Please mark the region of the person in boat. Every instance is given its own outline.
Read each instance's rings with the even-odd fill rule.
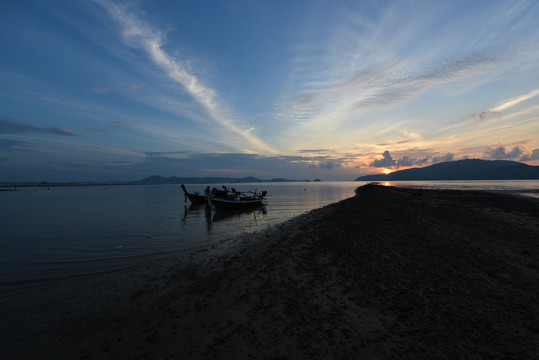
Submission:
[[[218,190],[218,189],[214,187],[211,192],[211,195],[215,197],[226,197],[227,193],[227,192],[222,190]]]

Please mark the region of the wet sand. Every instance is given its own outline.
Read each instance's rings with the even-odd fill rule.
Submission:
[[[539,201],[529,198],[481,192],[403,189],[369,185],[359,188],[356,196],[297,217],[271,229],[223,242],[220,248],[202,248],[187,256],[163,256],[140,267],[83,281],[78,288],[44,291],[44,301],[40,308],[15,308],[10,312],[11,328],[3,327],[2,358],[37,359],[391,359],[533,359],[539,354]]]

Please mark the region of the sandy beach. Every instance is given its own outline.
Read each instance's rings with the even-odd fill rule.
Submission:
[[[273,228],[223,242],[214,248],[202,248],[190,254],[155,258],[140,267],[81,281],[79,288],[44,290],[41,307],[13,306],[2,328],[2,359],[425,359],[536,359],[539,353],[539,203],[536,199],[473,191],[420,190],[367,185],[358,189],[356,196],[297,217]]]

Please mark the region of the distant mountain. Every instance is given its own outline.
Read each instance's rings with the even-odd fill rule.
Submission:
[[[13,185],[29,187],[28,186],[36,187],[43,186],[81,186],[104,185],[135,185],[139,184],[143,185],[150,184],[214,184],[241,183],[258,183],[281,182],[307,182],[310,180],[296,180],[281,178],[275,178],[270,180],[260,179],[253,177],[234,178],[226,177],[177,177],[173,176],[168,178],[157,175],[154,175],[141,180],[118,182],[119,181],[97,182],[53,182],[43,181],[39,183],[35,182],[20,182],[16,183],[6,182],[0,182],[0,187],[13,187]]]
[[[175,177],[175,176],[167,178],[158,175],[154,175],[147,178],[132,182],[139,184],[161,184],[174,183],[178,184],[183,183],[187,184],[200,183],[224,184],[225,183],[245,183],[268,182],[289,182],[300,181],[298,180],[292,180],[280,178],[268,180],[259,179],[254,177],[233,178],[225,177]]]
[[[497,160],[493,161],[477,159],[462,160],[440,163],[421,168],[415,168],[397,171],[389,174],[381,174],[361,176],[356,179],[356,181],[377,181],[420,180],[505,180],[528,179],[539,179],[539,166],[533,166],[513,161]]]

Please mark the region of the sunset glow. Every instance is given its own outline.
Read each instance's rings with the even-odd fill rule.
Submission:
[[[539,2],[532,0],[513,2],[498,0],[471,3],[467,1],[434,2],[398,1],[376,2],[330,0],[277,2],[248,2],[237,0],[214,2],[134,1],[9,1],[0,13],[2,61],[0,67],[0,181],[86,181],[135,180],[150,176],[209,176],[227,173],[239,177],[339,180],[351,180],[361,175],[382,173],[468,158],[511,160],[539,166]]]

